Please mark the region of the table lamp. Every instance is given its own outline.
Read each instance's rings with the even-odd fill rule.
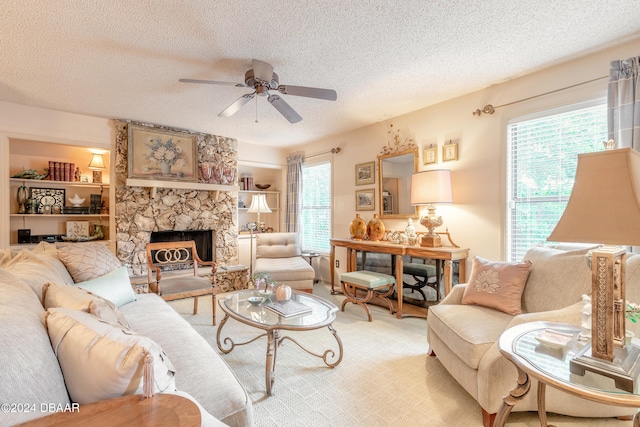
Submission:
[[[259,230],[262,231],[264,230],[264,224],[260,220],[260,213],[270,213],[272,212],[267,203],[266,199],[266,195],[262,194],[253,195],[251,204],[247,212],[250,213],[257,213],[257,225]]]
[[[90,161],[89,166],[88,164],[89,169],[93,170],[93,183],[102,183],[102,170],[105,170],[106,168],[102,154],[93,153]]]
[[[264,229],[264,224],[260,220],[260,213],[270,213],[272,212],[267,203],[265,194],[258,194],[252,196],[252,201],[247,213],[257,213],[257,229],[262,232]],[[253,264],[253,233],[254,227],[249,227],[251,236],[250,237],[250,275],[253,279],[253,272],[252,274]]]
[[[450,170],[438,170],[431,170],[414,173],[412,176],[411,187],[411,205],[416,206],[427,205],[428,214],[420,218],[420,223],[428,229],[428,233],[421,236],[420,245],[426,247],[441,247],[441,237],[433,230],[444,223],[441,216],[436,215],[435,210],[434,203],[453,203],[451,187]]]
[[[579,155],[574,185],[567,206],[557,225],[547,240],[557,242],[597,243],[607,245],[640,245],[640,153],[630,148],[623,148]],[[592,251],[590,255],[592,274],[592,333],[591,344],[582,349],[571,362],[571,372],[581,375],[587,370],[612,378],[624,389],[633,391],[635,379],[640,368],[637,363],[640,349],[633,346],[625,346],[625,276],[626,248],[622,246],[603,246]]]

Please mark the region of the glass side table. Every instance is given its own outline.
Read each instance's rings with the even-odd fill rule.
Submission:
[[[509,329],[502,334],[498,343],[500,353],[515,365],[518,371],[517,385],[505,398],[494,422],[494,427],[503,427],[513,407],[525,397],[531,386],[530,377],[538,380],[538,411],[541,425],[548,426],[545,408],[545,393],[547,385],[579,397],[597,402],[613,405],[636,408],[640,408],[640,395],[622,390],[616,387],[613,379],[590,372],[580,375],[571,373],[570,361],[586,344],[578,342],[577,338],[580,328],[575,325],[546,322],[532,322],[519,325]],[[574,335],[573,339],[564,346],[554,347],[540,343],[536,336],[547,329]],[[637,412],[632,423],[634,427],[640,427],[640,416]],[[638,345],[638,340],[630,345]]]

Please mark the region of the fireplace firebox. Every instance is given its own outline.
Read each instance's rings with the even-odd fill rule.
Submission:
[[[160,242],[183,241],[194,240],[198,254],[203,261],[215,261],[214,256],[214,235],[213,230],[172,230],[170,231],[162,231],[152,232],[150,238],[150,243]]]

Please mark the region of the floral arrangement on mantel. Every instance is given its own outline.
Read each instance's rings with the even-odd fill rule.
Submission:
[[[183,151],[183,147],[179,143],[175,143],[172,137],[163,142],[162,137],[159,136],[155,137],[150,137],[149,141],[146,145],[150,148],[150,152],[147,156],[147,159],[155,162],[162,166],[163,165],[172,166],[176,164],[180,167],[185,166],[186,163],[182,155]]]

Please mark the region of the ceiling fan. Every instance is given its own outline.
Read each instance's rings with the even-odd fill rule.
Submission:
[[[229,85],[239,87],[249,87],[254,89],[254,92],[243,95],[219,113],[218,116],[223,117],[229,117],[239,111],[241,107],[247,103],[256,96],[266,96],[269,103],[273,106],[291,123],[296,123],[302,120],[302,117],[283,99],[277,94],[270,93],[271,90],[284,94],[334,101],[338,98],[335,90],[300,86],[286,85],[281,85],[272,65],[259,60],[253,59],[252,62],[253,68],[245,72],[245,83],[239,83],[227,82],[208,80],[186,79],[179,79],[179,82],[222,85]]]

